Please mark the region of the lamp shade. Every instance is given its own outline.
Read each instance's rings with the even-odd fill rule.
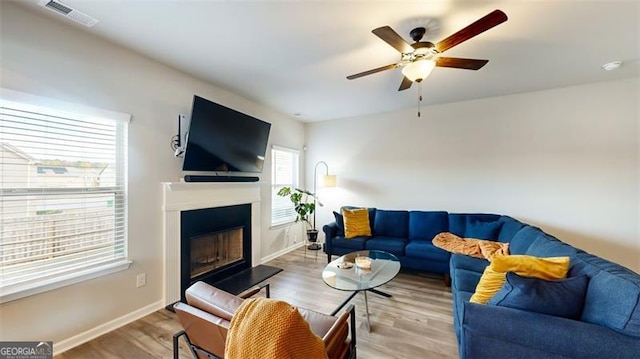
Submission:
[[[435,61],[423,59],[424,60],[418,60],[409,64],[402,69],[402,74],[408,79],[413,82],[419,82],[429,76],[435,66]]]
[[[336,175],[324,175],[322,176],[321,177],[321,186],[326,187],[336,187],[337,180]]]

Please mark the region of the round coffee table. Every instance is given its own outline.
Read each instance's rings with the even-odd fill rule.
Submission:
[[[322,275],[324,282],[329,286],[335,289],[353,292],[340,306],[330,314],[333,315],[340,311],[357,293],[363,292],[364,296],[366,317],[369,331],[371,326],[370,325],[367,294],[368,291],[387,297],[391,297],[391,295],[375,289],[396,277],[400,270],[401,265],[397,257],[387,252],[376,250],[365,250],[350,253],[342,256],[328,264],[324,269]],[[370,259],[370,269],[361,268],[356,265],[356,257],[364,257]]]

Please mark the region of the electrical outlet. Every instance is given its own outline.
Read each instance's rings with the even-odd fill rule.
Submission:
[[[138,274],[136,278],[136,287],[138,287],[138,288],[146,285],[146,273],[141,273],[143,274]]]

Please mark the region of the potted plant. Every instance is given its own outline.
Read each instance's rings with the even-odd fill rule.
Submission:
[[[294,210],[296,213],[296,218],[295,222],[304,222],[307,229],[306,232],[308,241],[312,243],[308,248],[314,250],[321,249],[320,245],[316,243],[318,236],[318,231],[315,227],[315,223],[312,224],[309,220],[310,216],[315,212],[316,204],[319,206],[324,206],[318,200],[315,194],[298,188],[284,187],[278,191],[277,195],[284,197],[289,197],[294,206]]]

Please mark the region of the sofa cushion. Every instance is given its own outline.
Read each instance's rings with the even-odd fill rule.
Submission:
[[[474,271],[480,274],[484,271],[485,268],[489,265],[489,261],[485,259],[475,258],[464,255],[457,254],[453,254],[451,258],[451,266],[457,269],[464,269]]]
[[[333,213],[335,220],[337,228],[336,235],[339,236],[344,236],[344,220],[342,214],[337,212],[333,211]]]
[[[408,243],[408,239],[391,237],[385,237],[377,236],[371,238],[365,242],[365,249],[375,250],[379,250],[387,252],[399,257],[404,255],[404,249],[407,243]]]
[[[357,209],[343,209],[342,212],[344,223],[345,238],[352,238],[362,236],[372,236],[371,227],[369,222],[369,218],[367,209],[363,208]]]
[[[330,239],[332,247],[344,248],[348,248],[356,250],[365,250],[365,242],[371,237],[357,237],[348,239],[343,236],[337,236]]]
[[[583,307],[588,280],[586,275],[550,281],[540,279],[521,277],[514,273],[507,273],[506,280],[504,286],[491,298],[487,304],[500,306],[572,319],[576,319],[581,315]]]
[[[502,216],[500,219],[503,223],[500,231],[498,237],[498,241],[503,242],[510,242],[518,231],[519,231],[526,225],[510,217],[506,216]]]
[[[525,253],[529,255],[540,257],[561,256],[568,256],[572,258],[576,255],[577,251],[574,247],[559,241],[553,237],[549,236],[545,234],[545,235],[537,237],[531,244],[528,248]]]
[[[450,258],[450,253],[434,246],[431,241],[421,240],[412,240],[405,246],[405,255],[407,256],[425,259],[425,260],[446,261]]]
[[[459,214],[449,213],[449,232],[453,233],[463,238],[465,234],[466,220],[467,214]]]
[[[449,213],[449,232],[453,233],[461,237],[466,237],[465,232],[468,218],[471,218],[476,221],[485,222],[492,222],[500,220],[500,215],[490,214],[476,214],[454,213]]]
[[[569,275],[585,274],[590,277],[581,320],[587,322],[604,326],[629,336],[640,337],[640,276],[622,266],[584,252],[578,252]]]
[[[408,238],[411,240],[425,240],[430,241],[439,233],[448,231],[449,224],[448,223],[448,213],[443,211],[409,211],[409,231]]]
[[[474,293],[482,275],[482,274],[477,272],[463,269],[458,269],[454,271],[454,276],[452,279],[452,285],[454,285],[456,291],[464,291]],[[472,296],[468,296],[467,300],[471,297]]]
[[[375,216],[373,228],[373,232],[376,236],[380,236],[402,238],[408,238],[409,216],[409,212],[402,210],[377,210]]]
[[[472,217],[467,217],[465,229],[465,237],[469,238],[473,238],[485,240],[497,240],[500,230],[503,224],[503,221],[497,221],[487,222],[481,221]]]
[[[525,254],[530,245],[539,237],[545,236],[545,233],[538,228],[526,225],[520,230],[516,233],[510,242],[510,254]]]

